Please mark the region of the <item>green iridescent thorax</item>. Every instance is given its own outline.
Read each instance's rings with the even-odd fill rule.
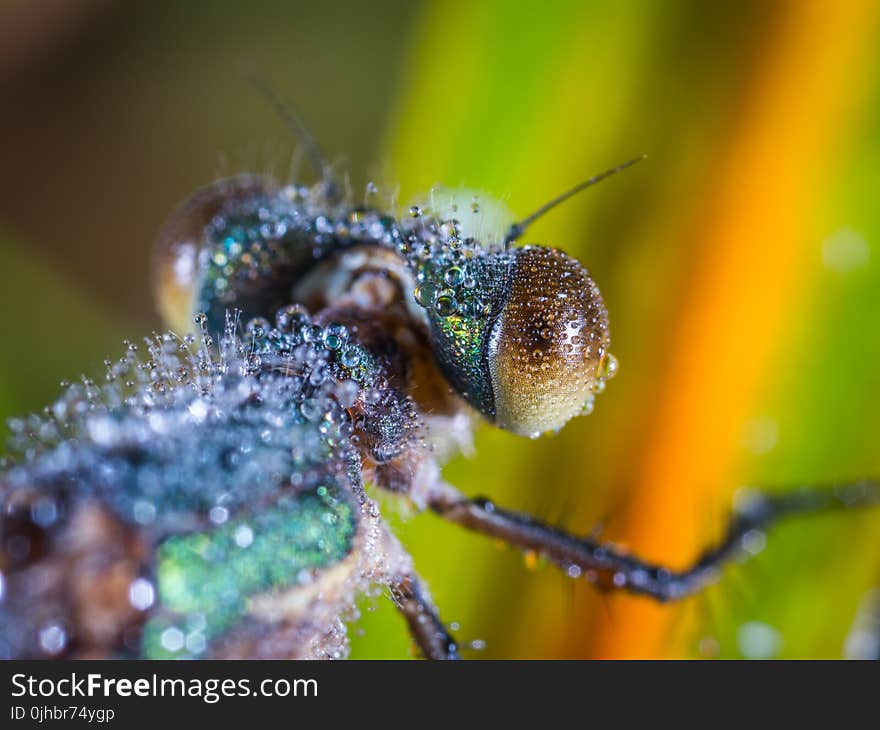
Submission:
[[[207,247],[203,250],[200,266],[202,272],[194,304],[196,310],[207,313],[211,332],[222,327],[226,309],[236,307],[243,310],[246,317],[270,314],[283,302],[286,287],[284,281],[290,273],[310,258],[308,222],[296,206],[275,194],[238,200],[212,222],[207,231]]]
[[[329,480],[327,485],[281,500],[271,509],[257,513],[248,519],[231,521],[209,532],[170,537],[158,549],[156,574],[159,605],[156,615],[144,626],[142,649],[146,658],[193,658],[204,654],[210,641],[224,632],[247,613],[250,598],[268,591],[291,587],[309,580],[313,571],[327,568],[340,561],[351,551],[357,520],[353,505]]]
[[[277,189],[267,186],[265,190],[248,190],[245,194],[228,197],[204,231],[205,245],[199,254],[197,291],[193,302],[195,310],[207,313],[211,332],[223,327],[225,312],[232,307],[242,310],[245,320],[255,316],[268,316],[288,302],[292,285],[317,262],[334,253],[355,245],[394,246],[400,236],[396,220],[372,209],[342,207],[316,196],[315,189],[293,186]]]

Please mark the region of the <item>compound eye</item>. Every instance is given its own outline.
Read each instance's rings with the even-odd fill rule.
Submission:
[[[206,228],[215,217],[237,202],[265,193],[266,183],[250,175],[223,180],[201,189],[176,209],[161,229],[153,249],[153,288],[159,310],[166,324],[181,334],[192,329],[195,304],[203,273],[206,249],[209,245],[206,239]]]
[[[571,417],[592,409],[593,397],[616,370],[616,362],[607,350],[610,343],[607,312],[598,288],[579,262],[558,250],[542,247],[519,248],[507,299],[494,326],[489,342],[488,361],[495,403],[495,419],[499,426],[519,434],[535,437],[545,432],[559,430]]]

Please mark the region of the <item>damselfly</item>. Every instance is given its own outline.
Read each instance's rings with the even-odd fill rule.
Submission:
[[[171,217],[158,238],[155,267],[159,304],[172,331],[127,344],[122,358],[106,362],[106,382],[82,379],[39,415],[13,420],[10,455],[0,476],[0,654],[7,657],[343,657],[347,648],[346,621],[359,594],[373,586],[386,586],[425,658],[455,658],[459,654],[409,556],[387,526],[363,485],[369,482],[449,521],[543,556],[573,577],[583,577],[604,590],[626,591],[666,602],[691,595],[715,580],[725,562],[743,553],[756,534],[789,514],[880,502],[880,487],[872,482],[748,497],[735,510],[723,538],[684,570],[669,570],[593,539],[572,535],[482,498],[465,497],[441,477],[441,460],[469,438],[473,414],[526,437],[557,430],[573,417],[588,412],[618,366],[610,350],[608,315],[598,288],[580,262],[552,247],[515,245],[534,219],[574,193],[634,161],[586,181],[500,234],[477,236],[466,210],[413,207],[400,217],[378,205],[354,206],[306,136],[306,145],[321,176],[316,186],[284,185],[254,175],[222,180],[198,192]]]

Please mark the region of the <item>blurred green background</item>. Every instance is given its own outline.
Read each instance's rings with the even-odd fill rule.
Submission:
[[[522,215],[594,172],[644,152],[649,160],[568,203],[531,228],[528,239],[560,247],[585,261],[606,296],[620,371],[589,418],[578,419],[553,438],[530,442],[485,426],[478,434],[476,455],[449,463],[445,475],[462,489],[585,532],[593,530],[650,558],[681,565],[719,534],[732,494],[745,483],[779,488],[880,475],[880,49],[880,9],[875,2],[661,2],[281,2],[128,3],[103,0],[3,0],[0,4],[0,234],[4,336],[0,342],[0,416],[38,409],[58,392],[58,380],[99,371],[124,339],[161,327],[150,298],[149,255],[152,238],[169,211],[196,188],[221,175],[250,170],[287,174],[296,146],[272,111],[241,78],[242,64],[252,64],[295,104],[329,156],[348,172],[355,191],[373,179],[387,189],[399,184],[402,203],[438,183],[480,189]],[[520,554],[388,503],[387,512],[460,639],[485,643],[470,657],[834,657],[857,654],[856,613],[880,578],[880,514],[850,514],[804,520],[773,531],[759,559],[729,571],[717,587],[680,605],[659,607],[644,599],[603,595],[548,568],[529,569]],[[365,601],[364,617],[352,627],[354,658],[407,656],[411,642],[388,600]]]

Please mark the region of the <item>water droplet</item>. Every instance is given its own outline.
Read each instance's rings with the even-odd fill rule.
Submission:
[[[67,640],[67,635],[63,628],[57,624],[52,624],[40,630],[39,635],[40,644],[42,648],[46,653],[54,655],[60,653],[65,647]]]
[[[464,272],[460,267],[452,266],[447,269],[444,274],[444,279],[447,285],[451,287],[456,287],[462,284],[464,280]]]
[[[239,548],[246,548],[252,544],[254,537],[253,530],[247,525],[241,525],[235,530],[234,539]]]
[[[320,405],[316,399],[306,398],[300,405],[300,411],[305,419],[308,421],[312,421],[318,418],[321,414]]]
[[[766,535],[762,530],[752,529],[745,533],[742,538],[741,543],[743,550],[750,555],[755,556],[764,550],[767,542]]]
[[[448,290],[443,290],[439,293],[435,302],[435,308],[438,314],[442,317],[447,317],[453,315],[457,310],[458,304],[453,291],[446,289]]]
[[[347,368],[353,368],[359,364],[361,359],[360,354],[356,348],[349,348],[344,351],[340,357],[341,364]]]
[[[479,297],[467,292],[463,299],[462,309],[465,315],[473,318],[477,318],[486,314],[486,307],[483,301]]]
[[[162,632],[160,640],[163,647],[170,652],[176,652],[183,648],[185,643],[185,636],[181,630],[175,627],[171,627],[166,629]]]
[[[211,522],[218,525],[224,523],[228,520],[229,514],[228,510],[224,507],[218,505],[211,508],[209,512],[209,518]]]
[[[261,317],[257,317],[250,320],[247,324],[245,330],[248,338],[259,339],[265,337],[271,327],[269,321]]]
[[[157,512],[155,505],[151,502],[144,500],[137,500],[133,506],[133,516],[136,522],[140,524],[146,525],[151,523],[155,520]]]
[[[277,328],[283,332],[294,332],[307,322],[307,316],[304,309],[298,305],[288,305],[278,310],[275,317]]]
[[[616,375],[618,368],[618,360],[609,352],[605,352],[601,357],[597,369],[597,377],[601,380],[607,380],[611,379]]]
[[[155,588],[149,580],[142,578],[138,578],[129,585],[129,600],[132,606],[141,611],[145,611],[153,605],[155,598]]]
[[[418,285],[414,291],[414,297],[417,303],[424,307],[431,306],[435,301],[437,294],[437,287],[432,283],[427,281]]]
[[[346,332],[343,326],[336,324],[331,324],[325,329],[324,340],[324,344],[327,349],[334,351],[341,349],[345,338]]]
[[[366,375],[366,371],[364,367],[356,367],[350,370],[350,376],[353,380],[357,382],[361,382],[365,379]]]
[[[737,642],[742,656],[748,659],[770,659],[776,656],[782,647],[782,637],[776,629],[765,623],[757,621],[753,621],[742,624],[737,631]]]

